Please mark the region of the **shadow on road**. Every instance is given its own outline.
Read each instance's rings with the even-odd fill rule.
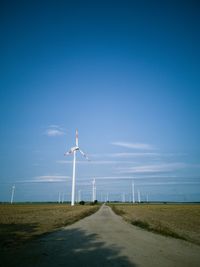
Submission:
[[[16,252],[9,252],[13,255],[8,255],[4,258],[6,261],[4,266],[11,267],[17,266],[20,267],[55,267],[60,266],[73,267],[77,267],[81,266],[86,267],[105,267],[109,266],[118,267],[136,267],[136,265],[130,262],[129,259],[121,254],[122,251],[119,245],[108,246],[108,245],[98,239],[97,234],[89,234],[86,232],[77,228],[75,229],[67,229],[53,233],[43,238],[36,240],[25,246]]]
[[[37,230],[38,224],[17,224],[11,223],[13,224],[0,224],[0,248],[1,250],[6,248],[17,244],[21,242],[27,238],[33,233]]]

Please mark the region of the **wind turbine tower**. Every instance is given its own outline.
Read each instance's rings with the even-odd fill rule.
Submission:
[[[14,195],[15,191],[15,185],[13,185],[12,188],[11,199],[10,203],[13,204]]]
[[[135,195],[134,182],[132,182],[132,202],[135,203]]]
[[[78,130],[76,130],[76,134],[75,147],[72,147],[69,151],[64,154],[65,156],[68,155],[74,154],[73,155],[73,168],[72,185],[71,202],[71,206],[74,206],[75,198],[75,179],[76,163],[76,152],[78,152],[78,151],[89,161],[88,157],[86,155],[80,148],[78,144]]]
[[[137,191],[138,195],[138,201],[140,204],[141,200],[140,195],[140,190]]]
[[[93,185],[92,192],[92,201],[94,202],[96,199],[96,182],[94,177],[92,184]]]

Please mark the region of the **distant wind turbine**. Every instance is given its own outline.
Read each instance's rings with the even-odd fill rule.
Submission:
[[[13,204],[14,195],[15,191],[15,185],[13,185],[12,188],[11,198],[11,202],[9,203]]]
[[[96,199],[96,184],[95,179],[94,177],[92,184],[93,185],[92,192],[92,201],[93,203]]]
[[[136,191],[138,192],[138,201],[140,204],[141,200],[140,195],[140,190]]]
[[[64,156],[73,154],[74,158],[73,159],[73,169],[72,186],[71,202],[71,206],[74,206],[75,194],[75,179],[76,157],[76,152],[79,151],[89,162],[89,160],[86,154],[79,148],[78,143],[78,130],[76,130],[76,146],[71,148],[70,151],[65,153]]]
[[[132,202],[135,203],[135,193],[134,186],[134,182],[132,182]]]

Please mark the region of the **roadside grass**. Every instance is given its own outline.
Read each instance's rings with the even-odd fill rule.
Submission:
[[[125,205],[121,204],[114,204],[116,205],[111,205],[111,207],[115,213],[123,217],[127,221],[134,225],[144,229],[150,231],[164,235],[189,241],[196,244],[200,245],[200,205],[185,205],[183,204],[175,205],[169,204],[171,205],[140,204],[141,205],[136,204],[132,205],[128,204]]]
[[[90,215],[98,210],[100,206],[79,205],[72,207],[68,205],[64,204],[28,204],[22,205],[18,204],[16,205],[2,204],[0,207],[0,248],[6,248],[15,246],[20,244],[26,241],[33,239],[37,237],[54,231],[60,228],[71,224],[85,217]]]
[[[182,236],[181,236],[168,228],[163,226],[160,224],[155,227],[154,226],[150,226],[150,224],[148,222],[139,220],[135,220],[130,222],[132,223],[132,224],[139,227],[147,230],[150,231],[161,234],[163,235],[172,237],[181,239],[186,240],[186,238]]]

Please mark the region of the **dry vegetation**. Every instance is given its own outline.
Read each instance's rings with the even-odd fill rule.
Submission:
[[[43,204],[21,205],[11,205],[0,205],[0,247],[4,246],[5,247],[21,243],[22,241],[29,240],[38,236],[46,233],[51,232],[59,228],[73,223],[76,221],[93,213],[100,207],[96,206],[78,206],[72,207],[68,205],[64,204]]]
[[[113,210],[120,215],[126,220],[133,224],[154,232],[160,233],[165,235],[183,239],[200,245],[200,205],[155,205],[151,204],[147,205],[116,205],[118,204],[112,206]]]

